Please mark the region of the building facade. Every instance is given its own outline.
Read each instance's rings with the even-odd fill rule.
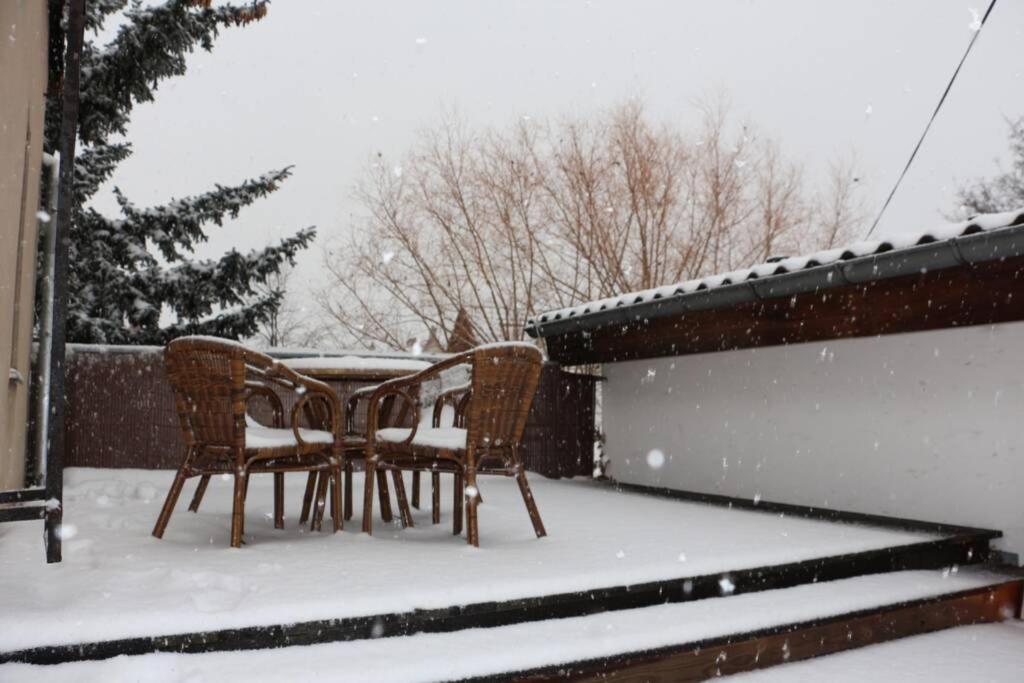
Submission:
[[[30,360],[38,223],[45,93],[47,85],[47,3],[43,0],[4,0],[0,5],[0,22],[5,37],[0,42],[0,173],[0,381],[4,382],[0,388],[0,490],[19,488],[24,485],[26,432],[29,406]]]

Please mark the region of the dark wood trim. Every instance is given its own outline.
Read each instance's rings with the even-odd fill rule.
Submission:
[[[25,489],[4,491],[0,491],[0,504],[15,503],[44,500],[46,499],[46,492],[45,488],[33,488],[29,489]]]
[[[468,679],[476,683],[507,681],[574,681],[671,682],[698,681],[797,661],[963,625],[1002,621],[1012,615],[1020,617],[1023,584],[1018,581],[834,616],[824,619],[792,624],[662,648],[491,676]]]
[[[701,311],[683,315],[659,316],[657,308],[638,320],[546,337],[549,357],[565,365],[575,365],[692,354],[836,339],[883,335],[1024,320],[1024,257],[1014,257],[830,289],[750,302],[723,309]]]
[[[978,537],[994,540],[1002,537],[1002,531],[873,514],[760,500],[756,502],[750,499],[662,487],[656,487],[618,482],[611,483],[619,491],[746,510],[776,513],[817,520],[880,527],[898,530],[921,532],[954,537]]]
[[[33,520],[39,520],[45,518],[47,510],[45,506],[36,505],[34,506],[21,506],[0,508],[0,522],[9,522]]]
[[[914,544],[726,572],[508,601],[479,603],[435,609],[274,625],[40,647],[10,652],[0,652],[0,663],[12,661],[46,664],[157,652],[198,652],[255,649],[409,635],[420,632],[436,633],[570,617],[720,596],[720,581],[727,576],[738,594],[899,570],[944,568],[954,565],[977,564],[988,555],[988,535],[941,538]]]
[[[55,225],[56,237],[53,278],[52,331],[49,362],[51,370],[48,392],[51,404],[46,406],[50,413],[46,437],[48,444],[45,477],[46,499],[57,501],[56,505],[47,507],[45,517],[45,542],[47,563],[61,562],[62,556],[60,529],[63,517],[63,481],[66,360],[65,356],[70,234],[74,188],[74,166],[79,108],[81,56],[84,38],[85,17],[84,0],[69,0],[67,11],[66,48],[62,88],[62,114],[60,144],[61,161],[58,180],[58,205]]]

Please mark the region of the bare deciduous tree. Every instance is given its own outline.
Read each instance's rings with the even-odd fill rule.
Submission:
[[[290,347],[317,348],[327,337],[328,332],[323,325],[317,322],[317,311],[310,310],[310,306],[304,305],[294,300],[290,287],[293,271],[293,266],[286,266],[279,271],[269,276],[266,282],[257,286],[257,295],[263,298],[274,296],[280,300],[279,306],[260,327],[254,339],[263,348]]]
[[[960,189],[957,194],[959,205],[959,214],[956,219],[961,220],[977,213],[992,213],[1015,210],[1024,205],[1024,115],[1014,120],[1008,120],[1011,167],[993,178],[984,180],[978,180]]]
[[[859,220],[852,165],[834,164],[826,187],[812,193],[798,166],[785,159],[775,142],[759,140],[748,125],[731,134],[726,105],[705,106],[699,134],[688,136],[670,126],[650,124],[641,105],[631,101],[594,120],[541,124],[523,121],[509,130],[474,134],[453,119],[424,134],[420,143],[399,166],[376,159],[357,195],[367,212],[366,221],[347,243],[331,247],[324,256],[331,283],[317,298],[339,329],[355,343],[402,348],[411,330],[433,333],[448,346],[458,312],[465,310],[480,341],[521,339],[525,320],[538,312],[744,266],[792,250],[829,247],[846,237]]]

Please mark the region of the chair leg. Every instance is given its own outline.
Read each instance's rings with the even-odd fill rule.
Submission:
[[[353,515],[353,468],[351,462],[347,462],[344,466],[344,520],[350,520]]]
[[[518,485],[526,506],[537,537],[540,538],[546,536],[546,531],[538,510],[531,490],[527,481],[525,472],[520,465],[516,478]]]
[[[401,471],[394,468],[391,472],[399,508],[400,518],[403,528],[413,527],[414,525],[410,508],[406,493],[403,475]]]
[[[243,470],[238,470],[234,476],[234,488],[231,533],[231,547],[240,548],[242,544],[242,538],[244,531],[244,509],[245,495],[247,480],[247,473]]]
[[[284,472],[274,472],[274,527],[277,529],[284,529]]]
[[[332,501],[331,507],[333,531],[336,532],[342,529],[344,519],[343,515],[342,496],[342,470],[341,466],[336,466],[332,468],[332,485],[331,487]]]
[[[432,523],[436,525],[440,523],[440,473],[436,472],[431,472],[431,479],[432,503]]]
[[[185,473],[185,469],[191,458],[191,450],[186,455],[185,460],[175,476],[153,530],[152,535],[157,538],[162,538],[162,537],[181,492],[187,477]]]
[[[463,478],[461,473],[454,474],[453,499],[453,535],[461,535],[463,526],[464,494]]]
[[[335,505],[335,493],[334,489],[335,485],[333,467],[329,473],[329,480],[327,496],[329,512],[332,519],[333,520],[338,513],[338,511]]]
[[[362,531],[372,535],[373,514],[372,516],[373,500],[373,490],[376,471],[375,463],[371,458],[367,458],[364,470],[365,477],[364,486]]]
[[[393,516],[390,501],[390,493],[386,477],[385,470],[378,469],[376,472],[378,489],[378,495],[381,512],[380,510],[381,517],[384,522],[392,522]]]
[[[418,470],[412,473],[412,485],[413,489],[412,494],[412,507],[416,509],[420,509],[420,502],[421,474]]]
[[[192,500],[189,506],[188,510],[194,513],[197,513],[205,493],[211,477],[210,475],[202,475],[196,489]]]
[[[479,499],[479,495],[476,484],[476,473],[474,468],[467,468],[466,475],[466,490],[472,490],[472,494],[465,494],[467,537],[467,542],[474,547],[479,547],[478,513]]]
[[[304,524],[308,521],[313,499],[318,476],[318,472],[312,470],[308,475],[299,522],[300,526]]]
[[[314,509],[312,510],[311,531],[322,531],[322,522],[325,512],[327,504],[327,490],[330,479],[330,474],[322,471],[317,484]]]

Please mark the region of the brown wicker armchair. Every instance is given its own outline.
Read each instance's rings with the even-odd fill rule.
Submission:
[[[412,376],[386,382],[376,387],[369,399],[367,414],[367,440],[363,530],[371,534],[374,476],[380,470],[430,471],[434,479],[435,523],[437,519],[437,477],[443,472],[451,472],[455,478],[455,532],[460,534],[462,506],[465,510],[468,543],[479,546],[477,508],[481,500],[477,484],[477,474],[500,474],[516,478],[536,534],[542,538],[546,533],[527,481],[519,451],[526,420],[540,377],[542,354],[535,346],[525,343],[508,343],[482,346],[448,359]],[[414,423],[411,427],[387,427],[380,415],[387,400],[398,400],[410,407],[414,415],[424,415],[424,407],[431,418]],[[453,373],[465,368],[467,383],[444,386],[440,379],[444,373]],[[454,424],[441,427],[441,417],[447,404],[454,407]]]
[[[165,362],[169,380],[173,389],[186,448],[185,457],[175,477],[153,531],[154,537],[161,538],[187,478],[202,477],[190,509],[197,510],[211,474],[234,475],[234,494],[230,545],[240,547],[244,531],[244,505],[249,476],[254,473],[275,473],[275,527],[283,527],[283,475],[290,471],[323,472],[317,498],[321,520],[328,487],[334,532],[342,527],[341,500],[341,412],[338,398],[328,385],[301,375],[266,356],[231,341],[205,337],[183,337],[167,344]],[[270,402],[274,424],[268,427],[254,422],[247,414],[247,405],[258,398]],[[291,411],[291,428],[284,428],[282,404],[274,387],[294,392],[298,397]],[[330,431],[300,427],[303,417],[315,413],[326,416]]]

